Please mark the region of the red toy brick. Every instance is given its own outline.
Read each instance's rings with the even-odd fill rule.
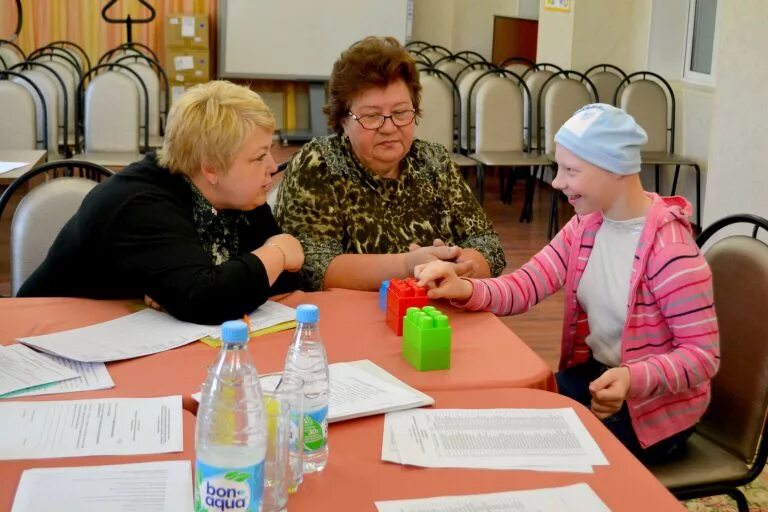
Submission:
[[[403,332],[403,319],[409,307],[415,307],[420,308],[428,305],[427,291],[426,288],[417,286],[417,280],[413,278],[408,278],[404,280],[396,279],[391,279],[387,294],[387,301],[386,322],[396,335],[401,336]]]

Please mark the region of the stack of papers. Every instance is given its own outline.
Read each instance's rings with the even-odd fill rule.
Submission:
[[[248,316],[250,336],[251,338],[290,329],[296,327],[296,311],[295,309],[273,301],[267,301]],[[217,327],[212,334],[201,339],[202,342],[212,347],[216,348],[221,346],[220,331],[220,327]]]
[[[182,405],[180,396],[155,398],[130,398],[37,402],[9,402],[0,404],[0,460],[30,459],[98,455],[128,455],[175,452],[183,451]]]
[[[52,360],[22,345],[12,345],[10,346],[0,346],[0,396],[24,389],[78,378],[79,374],[71,369]]]
[[[77,377],[52,383],[27,386],[22,389],[0,395],[0,399],[24,397],[82,391],[91,391],[111,388],[115,385],[106,368],[105,363],[84,363],[56,356],[35,352],[23,345],[12,345],[6,348],[21,351],[27,351],[33,353],[35,357],[44,359],[74,372]],[[32,377],[38,378],[37,368],[33,367],[24,371],[27,378]],[[6,372],[6,367],[0,360],[0,370]],[[8,375],[0,374],[0,382]]]
[[[393,411],[400,411],[434,404],[434,399],[404,383],[369,360],[329,364],[330,390],[328,421],[331,423]],[[274,390],[280,379],[280,374],[264,375],[261,380],[263,389]],[[199,402],[201,393],[196,393],[191,396]]]
[[[27,162],[16,162],[0,161],[0,174],[6,173],[25,166],[30,164]]]
[[[521,491],[463,496],[440,497],[421,499],[374,502],[378,512],[487,512],[493,510],[523,512],[610,512],[610,510],[587,484],[579,483],[572,486]]]
[[[592,466],[609,464],[599,448],[572,408],[557,409],[485,409],[469,410],[459,409],[413,410],[388,413],[385,418],[382,460],[404,464],[426,467],[481,468],[492,469],[520,469],[546,471],[592,472]]]
[[[106,362],[133,358],[169,350],[192,342],[210,334],[214,330],[212,326],[194,324],[180,321],[165,313],[149,308],[109,321],[81,328],[39,336],[19,338],[18,341],[47,353],[82,362]]]
[[[41,511],[78,512],[85,510],[98,510],[102,512],[122,512],[130,510],[165,512],[192,511],[193,507],[190,461],[157,462],[102,466],[36,469],[23,471],[11,512],[37,512]]]

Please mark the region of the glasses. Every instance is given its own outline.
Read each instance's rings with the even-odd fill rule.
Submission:
[[[414,121],[416,114],[415,109],[406,109],[408,110],[394,111],[391,115],[375,114],[369,114],[358,116],[348,111],[348,115],[358,122],[364,129],[371,130],[376,130],[381,128],[389,118],[396,127],[403,127],[409,125]]]

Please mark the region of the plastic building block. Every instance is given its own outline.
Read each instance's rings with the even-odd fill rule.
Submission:
[[[404,331],[402,345],[403,356],[414,368],[420,371],[441,370],[450,368],[451,349],[451,336],[452,330],[450,326],[448,317],[432,306],[427,306],[421,309],[417,308],[408,308],[404,323]]]
[[[389,286],[389,280],[384,280],[386,281],[382,281],[381,286],[379,290],[379,296],[378,303],[379,307],[382,311],[386,312],[387,306],[387,294]]]
[[[386,322],[396,335],[401,336],[403,331],[403,319],[408,308],[413,307],[420,308],[428,305],[428,300],[425,288],[417,286],[417,280],[413,278],[409,278],[404,280],[396,279],[391,279],[387,293],[387,299]]]

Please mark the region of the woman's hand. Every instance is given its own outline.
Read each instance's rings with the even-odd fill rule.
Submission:
[[[264,245],[267,246],[272,245],[282,252],[283,258],[283,270],[291,272],[296,272],[300,270],[304,262],[304,255],[302,247],[299,241],[291,235],[283,233],[269,238]]]
[[[459,274],[467,271],[467,266],[477,265],[473,262],[452,263],[445,261],[433,261],[429,263],[417,266],[414,273],[415,277],[419,280],[418,285],[428,287],[427,295],[431,299],[445,298],[461,301],[467,301],[472,296],[473,290],[473,286],[471,282],[460,277]]]
[[[151,308],[156,310],[159,311],[163,311],[163,309],[160,305],[160,304],[155,301],[150,297],[146,294],[144,298],[144,303]]]
[[[457,267],[458,274],[462,276],[469,276],[473,275],[477,268],[477,263],[470,261],[461,261],[462,249],[457,246],[448,246],[440,239],[435,239],[432,246],[421,246],[415,243],[409,244],[409,251],[406,255],[406,270],[409,275],[415,275],[415,270],[416,266],[423,265],[433,261],[445,261],[460,262],[464,264]]]
[[[628,367],[618,367],[608,369],[599,377],[590,383],[589,390],[592,396],[591,407],[592,412],[601,420],[619,412],[630,390],[630,373]]]

